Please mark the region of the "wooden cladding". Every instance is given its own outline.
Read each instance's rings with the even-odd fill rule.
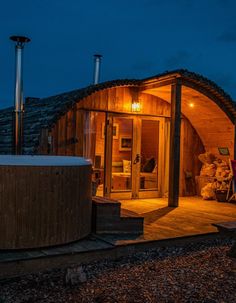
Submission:
[[[48,131],[44,129],[41,132],[40,144],[38,154],[48,154],[78,156],[83,156],[84,134],[83,135],[84,125],[84,110],[88,110],[107,111],[125,113],[131,113],[132,89],[129,87],[119,87],[117,88],[112,88],[101,91],[87,97],[80,102],[73,108],[69,110],[66,114],[62,116],[52,128],[51,133],[51,148],[48,144]],[[140,96],[142,100],[142,106],[140,114],[163,116],[170,116],[170,107],[168,103],[155,96],[145,94],[141,94]]]
[[[106,111],[118,113],[132,113],[131,107],[133,95],[133,89],[129,87],[115,87],[98,92],[85,98],[77,104],[77,108],[80,108],[89,110]],[[169,104],[158,97],[143,93],[139,93],[139,97],[141,101],[141,111],[137,114],[144,115],[169,116],[170,116],[170,109]]]
[[[41,132],[40,142],[38,154],[42,154],[67,155],[70,156],[83,156],[84,132],[83,134],[84,124],[84,112],[78,109],[73,108],[60,118],[50,131],[50,136],[48,130],[43,129]]]
[[[231,157],[233,157],[234,143],[234,126],[223,111],[210,99],[189,87],[182,86],[181,101],[181,117],[180,156],[180,180],[179,195],[195,195],[194,178],[199,173],[201,165],[198,159],[198,155],[206,150],[212,152],[218,156],[218,147],[225,146],[229,147]],[[131,112],[131,107],[133,87],[124,86],[104,89],[84,98],[65,114],[60,118],[51,130],[52,144],[50,149],[46,145],[48,140],[45,136],[50,136],[46,129],[42,132],[40,149],[39,153],[49,153],[57,155],[62,155],[83,156],[84,144],[84,139],[85,111],[93,111],[100,112],[103,116],[106,113],[114,113],[128,115],[135,114]],[[141,104],[141,111],[135,115],[143,116],[170,117],[171,113],[170,96],[170,89],[166,86],[145,93],[139,92],[139,96]],[[96,153],[100,154],[101,146],[105,141],[101,139],[99,143],[96,139]],[[189,173],[193,176],[187,180],[185,175]],[[97,132],[100,138],[101,124]],[[194,108],[189,106],[190,101],[194,103]],[[102,155],[102,163],[105,162]],[[104,148],[102,154],[104,154]]]
[[[67,166],[52,167],[12,166],[0,166],[0,209],[2,210],[0,216],[0,229],[1,233],[0,242],[0,249],[12,249],[31,248],[63,244],[83,238],[91,232],[91,165],[73,167]]]
[[[200,170],[202,165],[198,158],[198,155],[205,152],[205,149],[202,142],[195,129],[192,127],[190,122],[186,119],[181,119],[181,130],[180,153],[180,179],[179,196],[192,196],[198,194],[196,193],[195,176],[199,176]]]

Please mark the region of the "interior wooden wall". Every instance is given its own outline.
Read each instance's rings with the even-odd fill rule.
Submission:
[[[216,156],[221,157],[218,151],[218,147],[228,147],[230,151],[230,155],[233,160],[234,156],[234,124],[229,118],[223,110],[213,101],[207,96],[195,89],[182,85],[181,107],[181,111],[184,116],[188,118],[194,128],[197,132],[201,139],[207,151],[214,153]],[[171,88],[170,84],[165,86],[150,89],[146,89],[145,93],[160,97],[168,103],[170,103],[171,97]]]
[[[159,121],[149,120],[146,124],[144,120],[143,123],[145,123],[144,127],[142,128],[141,139],[141,157],[142,164],[144,164],[146,160],[151,158],[154,157],[157,161],[158,162],[159,139]],[[161,141],[160,144],[162,144]]]
[[[76,104],[76,106],[61,117],[50,131],[52,138],[52,145],[45,147],[45,143],[41,142],[47,142],[47,138],[42,137],[48,135],[47,131],[42,132],[42,135],[39,153],[45,153],[46,149],[51,154],[60,155],[83,156],[83,147],[84,137],[83,133],[84,125],[84,110],[107,111],[132,114],[131,109],[132,92],[130,87],[119,87],[96,92],[92,95],[87,97]],[[194,176],[199,174],[201,164],[197,158],[198,154],[204,151],[204,147],[200,138],[188,120],[183,117],[181,131],[181,176],[180,195],[194,194],[195,190],[190,188],[189,181],[186,184],[185,171],[191,172],[194,180]],[[170,104],[155,96],[141,93],[140,97],[142,101],[142,108],[138,115],[146,115],[170,117]],[[102,131],[101,125],[104,118],[104,113],[99,113],[97,117],[101,120],[97,126],[97,140],[96,154],[101,154],[104,158],[104,140],[101,133]],[[119,155],[115,155],[113,161],[119,161]],[[119,144],[119,140],[114,140],[114,144]],[[124,131],[120,127],[119,132]],[[122,152],[123,157],[125,152]],[[127,156],[130,156],[128,151]]]
[[[132,154],[131,150],[129,151],[120,150],[120,138],[123,137],[128,137],[132,138],[132,134],[133,128],[132,120],[128,119],[124,119],[115,117],[113,120],[114,122],[112,123],[117,123],[119,127],[119,134],[117,139],[114,138],[113,140],[112,149],[112,161],[115,162],[119,162],[123,160],[131,160]]]
[[[198,155],[205,152],[205,149],[200,138],[195,130],[192,126],[188,119],[184,118],[186,119],[181,119],[181,135],[180,158],[180,181],[179,196],[191,196],[196,194],[195,176],[199,175],[200,171],[202,165],[198,158]]]
[[[101,156],[101,166],[103,169],[104,165],[104,159],[105,149],[104,151],[105,143],[105,139],[104,134],[101,133],[105,130],[104,129],[103,126],[105,122],[105,113],[99,112],[96,117],[97,124],[96,125],[96,142],[95,151],[95,155]]]

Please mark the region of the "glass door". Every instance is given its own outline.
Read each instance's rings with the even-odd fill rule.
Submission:
[[[111,142],[111,164],[110,171],[111,169],[110,180],[110,196],[114,197],[125,198],[131,198],[132,182],[132,160],[133,138],[133,119],[129,117],[113,116],[112,127],[111,131],[112,135]]]
[[[119,199],[142,198],[148,198],[160,196],[162,165],[164,163],[162,159],[163,155],[162,150],[164,144],[160,144],[163,131],[163,124],[160,118],[141,117],[133,116],[109,115],[107,122],[107,128],[106,157],[106,195],[110,197]]]
[[[145,118],[141,118],[140,129],[140,160],[141,158],[139,169],[139,190],[138,197],[158,197],[160,188],[159,183],[159,176],[161,172],[160,167],[161,163],[160,159],[161,155],[160,136],[160,121],[156,119]]]

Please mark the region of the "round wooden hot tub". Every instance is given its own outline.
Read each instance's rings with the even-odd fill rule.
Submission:
[[[0,156],[0,249],[17,249],[42,247],[68,243],[82,238],[89,234],[91,230],[91,165],[90,161],[83,158],[75,157],[49,156]]]

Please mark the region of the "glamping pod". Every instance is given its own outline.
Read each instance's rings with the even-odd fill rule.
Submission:
[[[67,243],[80,239],[88,235],[91,231],[91,165],[90,161],[77,157],[34,156],[0,156],[0,211],[1,215],[0,226],[1,233],[0,242],[0,249],[13,249],[32,248],[49,246]]]
[[[227,147],[233,160],[235,153],[235,129],[236,107],[232,99],[218,86],[213,82],[202,76],[186,70],[176,70],[141,80],[116,80],[94,85],[67,93],[42,99],[27,99],[24,110],[22,148],[23,154],[39,154],[81,156],[91,159],[93,164],[93,175],[94,181],[97,186],[97,195],[115,198],[151,198],[168,196],[170,206],[178,206],[178,197],[196,195],[198,191],[195,177],[199,175],[202,165],[198,158],[199,154],[209,152],[228,161],[227,157],[219,154],[218,147]],[[12,141],[13,135],[12,108],[0,111],[0,153],[7,154],[14,152]]]

